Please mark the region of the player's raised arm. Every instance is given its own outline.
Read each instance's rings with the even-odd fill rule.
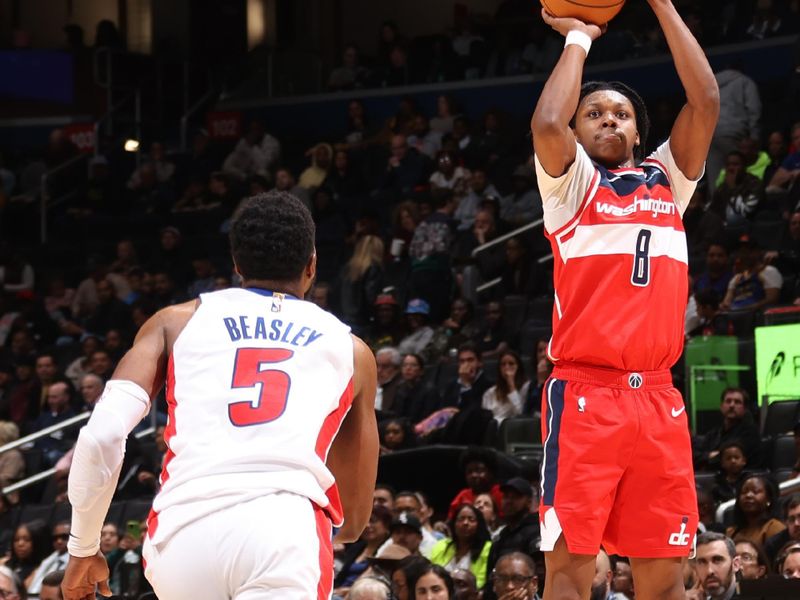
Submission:
[[[377,372],[375,358],[368,346],[360,339],[353,335],[354,351],[354,397],[352,406],[337,435],[328,454],[327,465],[336,479],[344,512],[344,524],[337,535],[337,541],[346,542],[356,541],[368,522],[372,508],[372,499],[376,479],[379,450],[379,441],[374,406],[377,384]]]
[[[566,37],[566,45],[558,62],[547,81],[538,102],[531,121],[534,148],[541,165],[550,176],[559,177],[566,171],[575,159],[576,143],[570,124],[578,105],[584,63],[591,43],[601,35],[604,29],[596,25],[584,23],[574,18],[557,18],[542,10],[543,19],[552,28]]]
[[[711,68],[703,50],[679,15],[671,0],[647,0],[658,19],[673,57],[677,72],[685,90],[687,101],[676,120],[671,133],[670,146],[677,166],[686,177],[693,180],[699,178],[703,169],[719,114],[719,89]]]

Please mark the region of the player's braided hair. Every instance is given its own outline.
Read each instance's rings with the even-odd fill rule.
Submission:
[[[585,83],[581,86],[578,105],[582,102],[585,97],[597,91],[604,90],[610,90],[618,92],[627,98],[631,103],[634,109],[636,123],[640,141],[639,145],[634,148],[634,157],[638,160],[643,160],[645,156],[645,149],[650,127],[650,121],[646,106],[643,100],[639,94],[629,86],[619,81],[590,81]],[[570,124],[574,128],[575,120],[575,115]]]
[[[284,282],[298,280],[314,251],[315,227],[311,214],[302,202],[291,193],[272,190],[246,199],[233,218],[229,235],[232,256],[243,278]]]

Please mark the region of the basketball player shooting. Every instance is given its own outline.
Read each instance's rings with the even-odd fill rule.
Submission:
[[[598,549],[630,557],[638,600],[678,600],[683,598],[682,563],[690,553],[698,521],[687,417],[681,395],[673,387],[669,369],[682,353],[684,311],[687,295],[687,247],[681,217],[701,176],[719,111],[719,92],[710,67],[701,48],[669,0],[647,0],[663,30],[687,98],[666,142],[645,158],[649,116],[638,93],[622,83],[592,82],[581,85],[583,66],[592,44],[606,29],[572,18],[557,18],[543,10],[544,21],[567,39],[563,52],[541,94],[531,124],[546,233],[553,248],[555,299],[553,333],[548,352],[556,367],[544,390],[542,416],[544,446],[540,516],[547,571],[544,599],[589,598]]]
[[[150,401],[165,383],[170,417],[164,436],[168,449],[144,544],[145,573],[160,600],[276,599],[291,600],[328,599],[331,594],[333,574],[332,529],[339,526],[338,540],[356,541],[369,519],[378,460],[378,441],[374,404],[377,378],[375,360],[369,348],[333,315],[302,299],[315,279],[314,221],[302,202],[290,194],[274,191],[247,199],[232,220],[230,239],[233,262],[244,286],[201,295],[199,300],[162,309],[142,326],[130,351],[122,359],[77,442],[69,482],[69,497],[73,510],[69,563],[62,585],[64,600],[93,600],[97,591],[109,596],[107,563],[99,549],[100,531],[119,477],[126,436],[149,411]]]

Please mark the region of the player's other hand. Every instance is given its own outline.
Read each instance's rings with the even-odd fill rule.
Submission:
[[[607,25],[598,26],[590,23],[586,23],[575,18],[567,17],[556,17],[543,8],[542,11],[542,17],[546,24],[565,37],[571,31],[575,30],[584,32],[593,40],[599,38],[607,29]]]
[[[112,593],[108,585],[109,571],[106,559],[99,550],[96,555],[88,557],[77,557],[71,556],[65,572],[61,587],[64,600],[96,600],[96,592],[103,596],[111,596]]]

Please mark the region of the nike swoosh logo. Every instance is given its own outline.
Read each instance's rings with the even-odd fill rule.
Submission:
[[[685,410],[685,406],[680,407],[682,408],[676,410],[675,408],[671,408],[671,413],[672,417],[678,417]]]

